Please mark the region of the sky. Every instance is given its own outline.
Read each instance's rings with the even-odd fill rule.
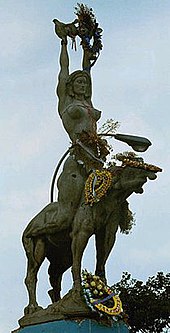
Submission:
[[[1,113],[0,132],[1,136],[0,145],[1,175],[0,198],[1,215],[0,234],[0,255],[1,263],[0,286],[0,333],[6,333],[18,328],[18,319],[23,316],[23,310],[28,301],[24,280],[26,268],[26,259],[21,242],[21,236],[27,224],[49,201],[50,182],[56,165],[62,155],[70,145],[69,139],[63,128],[57,112],[57,101],[55,90],[59,68],[58,60],[60,47],[59,41],[55,35],[52,21],[55,17],[64,22],[71,22],[75,19],[74,9],[76,2],[69,0],[28,0],[0,0],[0,16],[1,21],[0,38],[1,52],[0,56],[1,70],[0,107]],[[145,281],[159,271],[168,272],[170,261],[169,232],[169,197],[170,175],[168,166],[170,161],[170,136],[169,132],[170,120],[169,110],[170,98],[170,2],[166,0],[90,0],[85,3],[93,8],[98,22],[103,29],[103,48],[100,57],[92,70],[93,84],[93,105],[103,112],[99,126],[110,118],[120,122],[119,132],[144,136],[152,140],[152,146],[142,156],[146,162],[160,166],[163,170],[155,181],[149,181],[144,187],[144,195],[134,194],[129,198],[130,208],[135,213],[136,223],[130,235],[118,234],[116,244],[109,258],[107,265],[108,284],[112,285],[120,280],[123,271],[128,271],[135,278]],[[39,273],[38,294],[38,302],[45,308],[50,302],[47,293],[49,288],[47,269],[49,262],[45,261]],[[83,267],[93,272],[95,265],[95,251],[92,237],[84,256]],[[71,49],[71,40],[68,46],[71,64],[70,71],[81,69],[81,48],[77,39],[77,52]],[[112,141],[115,153],[132,150],[125,144]],[[66,272],[63,282],[63,293],[67,292],[72,283],[70,272]]]

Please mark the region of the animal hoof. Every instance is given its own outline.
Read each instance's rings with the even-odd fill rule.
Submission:
[[[26,315],[31,314],[35,312],[43,309],[43,308],[37,305],[35,305],[31,304],[27,306],[24,310],[24,315]]]

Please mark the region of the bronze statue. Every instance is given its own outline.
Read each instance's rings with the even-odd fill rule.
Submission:
[[[156,178],[155,172],[160,171],[156,169],[147,167],[144,163],[135,160],[132,166],[125,165],[121,166],[112,165],[106,169],[104,164],[109,153],[107,141],[97,134],[97,122],[101,116],[101,111],[94,108],[91,99],[92,87],[90,70],[97,58],[102,47],[100,38],[101,31],[93,17],[94,29],[84,29],[81,21],[77,27],[77,20],[72,23],[65,24],[54,19],[56,35],[61,39],[60,70],[57,87],[58,105],[58,111],[65,129],[72,143],[69,154],[57,183],[58,189],[58,200],[49,204],[32,219],[23,234],[23,243],[28,260],[27,275],[25,281],[29,296],[29,303],[25,310],[25,314],[30,314],[41,309],[36,302],[36,293],[37,273],[46,256],[50,262],[49,275],[52,289],[49,293],[53,303],[60,300],[61,281],[63,273],[72,266],[73,288],[69,297],[69,307],[66,303],[63,311],[67,316],[71,313],[79,313],[82,304],[81,287],[81,259],[89,238],[95,234],[97,258],[96,265],[96,274],[105,279],[105,263],[114,245],[118,226],[121,230],[126,231],[131,221],[131,212],[129,211],[127,199],[133,192],[143,193],[142,187],[147,180]],[[69,74],[69,58],[67,48],[67,42],[68,36],[74,40],[77,35],[81,36],[83,52],[82,69]],[[89,41],[94,35],[94,47],[89,47]],[[109,186],[105,185],[107,176],[109,180]],[[61,312],[63,303],[58,303]],[[91,184],[87,186],[90,178]],[[97,184],[99,184],[97,193]]]

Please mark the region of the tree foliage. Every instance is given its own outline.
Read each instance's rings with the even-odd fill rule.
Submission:
[[[115,290],[119,293],[120,298],[123,304],[124,311],[128,318],[128,323],[130,327],[130,332],[133,333],[139,332],[148,333],[154,333],[169,332],[170,326],[170,273],[166,274],[162,272],[158,272],[156,276],[149,277],[146,283],[133,279],[128,272],[123,273],[121,281],[114,285]]]

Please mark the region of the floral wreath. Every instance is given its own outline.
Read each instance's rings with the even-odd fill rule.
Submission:
[[[98,24],[96,21],[94,13],[92,8],[89,9],[86,5],[77,3],[77,7],[75,7],[76,12],[75,13],[78,19],[78,34],[81,39],[81,45],[86,49],[90,51],[91,55],[91,60],[94,60],[94,63],[90,66],[92,67],[96,61],[102,48],[101,36],[102,30],[103,29],[99,28]],[[91,38],[93,41],[92,45],[91,43]]]
[[[87,179],[85,185],[85,203],[90,205],[91,206],[95,203],[99,202],[102,197],[105,196],[112,183],[112,173],[106,169],[99,170],[97,169],[92,172]]]
[[[113,290],[102,281],[99,276],[93,275],[86,270],[82,270],[82,285],[85,298],[88,305],[92,310],[99,311],[100,314],[104,314],[113,317],[118,316],[122,313],[123,315],[122,303],[118,295],[115,294]]]

